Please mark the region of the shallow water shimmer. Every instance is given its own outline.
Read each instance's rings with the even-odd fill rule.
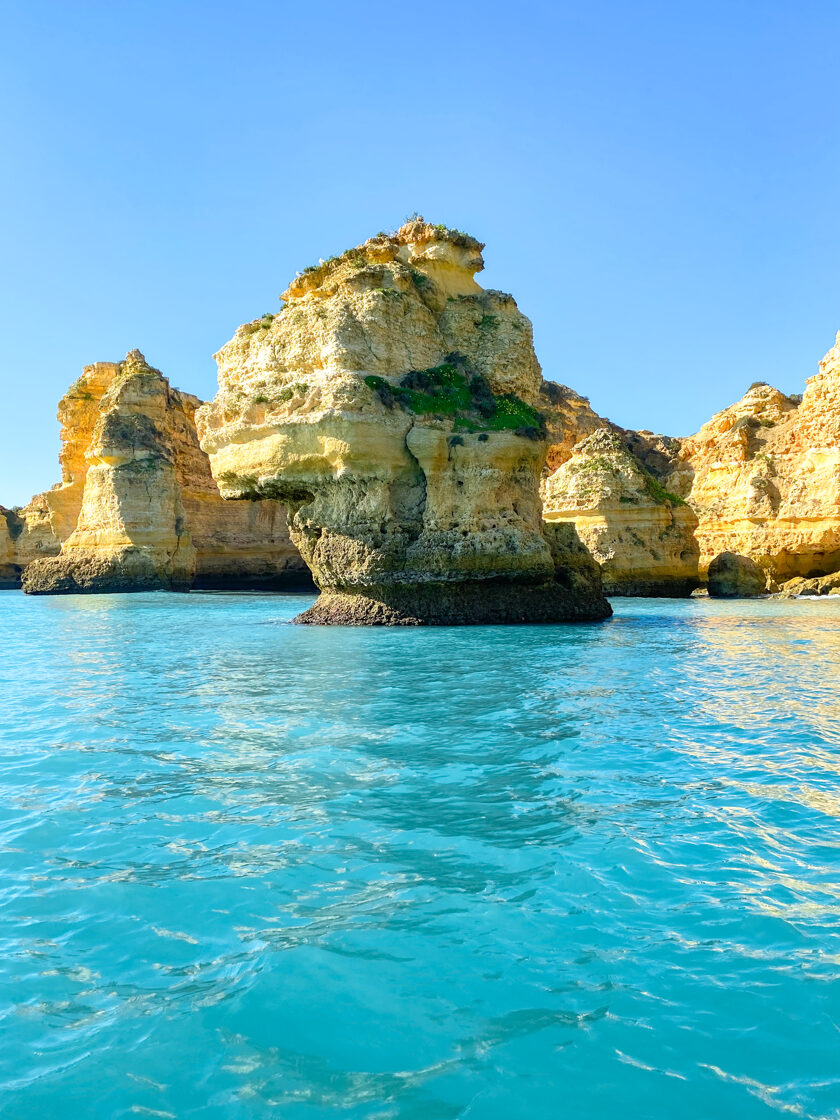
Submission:
[[[613,621],[585,626],[372,630],[286,626],[312,597],[199,593],[32,599],[0,592],[0,1113],[5,1120],[107,1120],[138,1117],[417,1120],[551,1120],[555,1117],[696,1120],[840,1116],[840,598],[820,602],[615,600]]]

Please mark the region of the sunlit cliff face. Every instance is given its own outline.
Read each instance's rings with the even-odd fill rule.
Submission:
[[[200,436],[222,494],[228,498],[277,497],[291,505],[290,531],[325,595],[315,613],[320,621],[432,621],[446,598],[446,620],[471,621],[485,616],[503,619],[531,594],[517,588],[554,585],[555,561],[540,528],[539,474],[545,454],[544,423],[537,409],[542,374],[533,349],[531,326],[508,294],[482,290],[473,277],[483,266],[480,243],[467,235],[417,220],[303,272],[289,285],[281,313],[244,325],[218,354],[220,393],[197,413]],[[571,611],[547,595],[546,615]]]
[[[788,578],[831,572],[840,568],[840,342],[836,342],[820,364],[818,374],[808,380],[801,401],[762,383],[752,386],[740,401],[714,416],[696,435],[681,442],[680,454],[666,485],[687,499],[699,517],[697,536],[701,549],[701,571],[721,552],[728,551],[751,557],[767,571],[771,586]]]
[[[284,584],[287,569],[304,573],[306,568],[287,536],[284,510],[275,501],[236,506],[222,501],[209,470],[209,462],[198,446],[194,415],[199,399],[172,388],[160,371],[149,366],[140,351],[131,351],[121,363],[98,363],[88,367],[60,401],[58,414],[62,424],[61,483],[22,511],[14,555],[25,590],[33,593],[117,591],[142,589]],[[52,548],[34,553],[36,513],[41,507]]]
[[[699,585],[698,566],[699,549],[695,536],[698,520],[689,505],[668,491],[633,457],[618,434],[604,427],[576,445],[569,459],[543,481],[544,516],[549,522],[570,521],[601,567],[607,594],[655,596],[684,596]]]

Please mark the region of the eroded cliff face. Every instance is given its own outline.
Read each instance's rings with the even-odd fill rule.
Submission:
[[[538,409],[542,373],[533,350],[531,326],[508,294],[481,289],[473,277],[483,266],[480,244],[471,237],[418,220],[304,272],[288,287],[282,312],[244,325],[218,354],[220,393],[196,413],[199,432],[224,498],[274,497],[290,503],[290,531],[323,593],[302,621],[400,624],[600,618],[610,613],[593,569],[586,593],[555,578],[559,564],[541,530],[538,480],[546,449],[544,421]]]
[[[701,572],[705,572],[714,557],[725,551],[748,557],[764,568],[771,591],[790,578],[818,576],[840,570],[840,333],[838,340],[822,361],[817,375],[809,379],[801,401],[760,382],[752,386],[740,401],[715,415],[695,436],[683,440],[662,478],[665,486],[688,500],[699,517],[697,536],[701,550]]]
[[[601,567],[607,594],[646,596],[685,596],[699,585],[698,569],[699,549],[695,536],[698,520],[688,505],[676,496],[668,493],[629,451],[626,443],[617,431],[602,427],[576,445],[572,455],[543,482],[544,518],[550,522],[571,522]]]
[[[555,382],[544,380],[540,386],[539,403],[540,410],[545,418],[548,446],[542,473],[545,479],[571,458],[577,444],[600,429],[619,430],[611,422],[594,411],[588,399],[567,386]]]
[[[35,560],[56,555],[60,549],[60,542],[53,532],[46,495],[40,494],[34,496],[26,506],[13,509],[0,508],[0,588],[14,588],[20,586],[22,571]]]
[[[15,547],[11,529],[14,524],[12,511],[0,506],[0,589],[18,586],[20,575],[20,571],[15,562]]]
[[[198,442],[194,418],[199,399],[171,388],[165,376],[147,364],[140,351],[131,351],[123,363],[99,363],[88,367],[60,402],[59,417],[62,422],[62,483],[40,497],[55,540],[61,542],[59,554],[48,559],[31,559],[23,574],[23,589],[31,593],[128,591],[159,588],[184,591],[191,586],[271,586],[292,579],[305,579],[305,567],[285,532],[285,513],[275,502],[259,503],[253,508],[232,509],[222,501]]]

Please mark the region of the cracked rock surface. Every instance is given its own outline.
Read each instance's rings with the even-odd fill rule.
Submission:
[[[97,363],[87,368],[58,405],[62,428],[62,482],[25,508],[24,531],[33,520],[29,507],[42,507],[56,556],[28,556],[21,575],[24,591],[36,593],[137,591],[153,589],[184,590],[194,587],[282,586],[287,581],[308,583],[308,572],[287,534],[284,508],[273,501],[234,506],[222,501],[211,475],[207,458],[199,448],[194,419],[198,398],[171,388],[168,380],[135,349],[120,363]]]
[[[533,347],[531,325],[508,294],[481,289],[474,277],[483,267],[482,244],[461,232],[432,226],[420,218],[302,273],[287,288],[281,313],[243,325],[217,355],[220,392],[197,412],[198,431],[223,498],[274,498],[289,504],[289,530],[323,594],[300,621],[346,624],[398,624],[545,621],[604,618],[610,613],[594,562],[581,563],[574,539],[550,542],[542,532],[539,479],[547,448],[545,422],[539,411],[541,372]]]

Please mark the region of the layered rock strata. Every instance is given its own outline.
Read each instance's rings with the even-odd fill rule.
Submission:
[[[790,397],[764,383],[755,383],[740,401],[715,415],[695,436],[682,440],[662,476],[664,485],[686,499],[698,515],[697,537],[701,550],[701,572],[705,572],[714,557],[726,551],[752,558],[764,570],[769,590],[794,577],[815,577],[840,570],[840,333],[837,342],[820,363],[818,374],[808,380],[803,397]]]
[[[571,539],[550,545],[542,532],[538,481],[546,450],[546,430],[538,406],[542,375],[533,349],[531,325],[507,293],[482,290],[473,277],[483,266],[482,245],[469,236],[417,220],[305,272],[289,285],[281,312],[244,325],[218,354],[219,395],[197,412],[198,431],[225,499],[277,498],[290,504],[290,531],[322,592],[318,601],[299,621],[356,624],[397,624],[544,621],[604,618],[610,613],[596,567],[575,567],[580,557]]]
[[[38,494],[26,506],[13,509],[0,508],[0,588],[14,588],[20,586],[22,572],[35,560],[56,555],[60,549],[60,543],[52,529],[48,504],[44,494]]]
[[[97,363],[88,367],[60,402],[62,483],[40,497],[55,542],[61,542],[58,555],[24,563],[23,588],[30,593],[125,591],[152,589],[186,590],[191,587],[254,587],[307,585],[309,574],[287,534],[284,509],[274,500],[235,507],[223,502],[198,444],[194,418],[199,399],[171,388],[167,379],[135,350],[121,363]]]
[[[570,522],[601,566],[606,594],[641,596],[686,596],[699,585],[698,567],[699,549],[695,536],[698,520],[689,506],[680,498],[666,491],[630,452],[624,439],[614,430],[602,427],[576,445],[570,457],[543,481],[543,516],[549,523]]]

